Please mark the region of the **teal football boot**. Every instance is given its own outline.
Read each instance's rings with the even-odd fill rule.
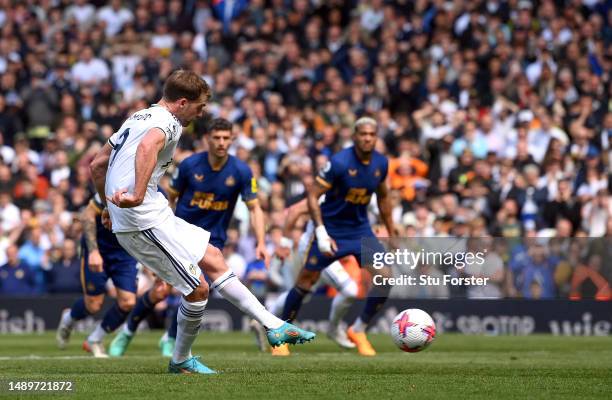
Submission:
[[[127,349],[133,337],[127,334],[123,330],[116,335],[116,336],[111,343],[109,349],[109,356],[114,357],[119,357],[123,356]]]
[[[161,351],[162,356],[166,358],[170,358],[172,357],[175,345],[175,339],[173,338],[167,337],[169,338],[162,337],[159,342],[159,346]]]
[[[301,344],[312,340],[315,338],[316,334],[312,332],[301,329],[287,322],[286,322],[278,328],[274,329],[268,329],[267,334],[268,342],[272,347],[276,347],[286,343],[289,344]]]
[[[176,374],[216,374],[217,372],[209,368],[203,364],[199,360],[200,356],[194,356],[181,363],[176,364],[170,361],[168,367],[168,372]]]

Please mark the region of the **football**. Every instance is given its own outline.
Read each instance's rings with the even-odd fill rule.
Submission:
[[[434,321],[428,313],[419,309],[406,309],[398,314],[394,319],[391,326],[391,333],[393,340],[397,347],[406,352],[418,352],[423,350],[428,347],[435,338],[436,330]]]

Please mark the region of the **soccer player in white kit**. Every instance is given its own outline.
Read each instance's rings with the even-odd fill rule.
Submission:
[[[202,115],[211,91],[203,79],[191,71],[179,70],[172,73],[165,82],[162,99],[151,107],[137,112],[128,118],[117,132],[113,134],[91,163],[92,178],[100,196],[106,200],[113,231],[122,247],[136,259],[146,265],[162,279],[183,293],[177,318],[178,326],[175,349],[168,368],[170,373],[216,373],[191,355],[192,344],[198,333],[207,301],[209,288],[201,272],[205,272],[212,282],[212,287],[233,304],[266,327],[268,340],[271,346],[301,343],[314,339],[315,334],[298,328],[281,320],[269,312],[241,282],[227,266],[220,250],[209,244],[210,233],[175,216],[163,195],[157,191],[159,181],[172,162],[172,158],[184,126]]]

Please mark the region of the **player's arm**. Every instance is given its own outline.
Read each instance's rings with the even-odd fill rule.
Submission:
[[[294,229],[296,225],[298,220],[303,216],[309,214],[309,209],[307,197],[297,203],[289,207],[286,217],[285,223],[283,229],[283,237],[289,238],[293,229]]]
[[[313,185],[309,188],[307,198],[307,203],[309,212],[314,222],[317,227],[323,225],[323,221],[321,211],[319,204],[319,198],[331,188],[331,186],[324,185],[319,181],[320,177],[317,177],[317,179]]]
[[[264,261],[266,268],[269,266],[270,257],[267,251],[265,241],[265,218],[258,199],[258,193],[257,180],[253,176],[252,172],[246,164],[238,163],[238,171],[241,182],[239,192],[242,199],[246,204],[249,210],[249,219],[257,241],[256,250],[256,258]],[[177,188],[184,187],[178,182]],[[178,177],[186,175],[179,172]]]
[[[96,230],[96,215],[101,213],[103,211],[92,200],[83,210],[80,215],[80,217],[83,227],[83,232],[89,253],[88,262],[89,267],[92,272],[102,272],[103,261],[98,248]]]
[[[114,193],[110,201],[117,206],[121,208],[130,208],[138,206],[143,203],[146,192],[147,185],[151,177],[158,159],[158,154],[164,148],[166,135],[160,128],[153,128],[147,132],[137,147],[135,161],[135,184],[133,193],[128,193],[127,188],[121,189]]]
[[[318,175],[313,186],[312,185],[308,191],[307,201],[309,210],[311,217],[315,223],[315,235],[317,240],[317,244],[320,251],[327,256],[332,256],[337,250],[337,246],[334,240],[328,234],[323,223],[322,215],[319,203],[319,198],[333,186],[319,176]]]
[[[384,181],[379,184],[376,191],[377,197],[377,202],[381,217],[382,221],[386,227],[390,237],[396,237],[397,233],[392,218],[392,208],[389,195],[389,189]]]
[[[285,222],[282,233],[283,235],[280,241],[279,245],[276,249],[275,255],[282,260],[286,259],[289,256],[294,244],[293,240],[291,239],[292,231],[295,227],[300,217],[310,214],[309,213],[308,203],[306,198],[288,208],[285,217]]]
[[[173,210],[176,210],[178,200],[184,192],[186,187],[188,183],[187,178],[188,175],[185,170],[188,167],[184,167],[186,163],[184,159],[179,165],[177,165],[174,172],[167,192],[169,205]]]
[[[104,206],[106,205],[105,190],[105,186],[106,174],[111,153],[113,148],[108,141],[99,151],[92,162],[90,164],[90,170],[95,187],[101,199]]]
[[[265,218],[258,199],[254,198],[246,203],[249,209],[251,225],[255,234],[257,244],[256,251],[256,258],[265,260],[264,261],[267,268],[269,264],[269,255],[266,248],[265,241]]]

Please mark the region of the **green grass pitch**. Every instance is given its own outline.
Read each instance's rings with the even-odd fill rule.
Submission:
[[[557,399],[610,398],[612,394],[612,337],[555,337],[551,336],[499,337],[466,336],[449,334],[439,335],[430,348],[421,353],[407,354],[396,349],[387,335],[371,335],[372,341],[380,355],[373,358],[363,358],[353,352],[341,350],[321,334],[314,342],[300,346],[292,346],[292,357],[276,358],[257,351],[252,336],[242,333],[202,333],[196,342],[194,353],[202,355],[204,363],[220,372],[217,376],[166,375],[167,360],[159,356],[157,343],[160,333],[139,334],[124,358],[98,360],[88,357],[80,348],[84,335],[75,335],[68,349],[62,352],[56,348],[53,334],[0,336],[0,380],[4,382],[0,399],[32,398],[135,399],[331,399],[511,399],[526,398]],[[40,394],[24,396],[11,394],[5,389],[7,380],[74,380],[76,392],[72,394]]]

